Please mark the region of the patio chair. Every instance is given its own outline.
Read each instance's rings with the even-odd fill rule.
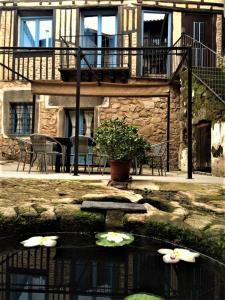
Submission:
[[[89,175],[93,171],[93,167],[97,165],[97,172],[101,172],[103,175],[104,173],[107,161],[107,157],[104,155],[102,155],[93,151],[93,146],[95,145],[95,141],[91,137],[85,136],[81,136],[80,134],[79,139],[79,149],[78,147],[79,165],[84,164],[84,171],[86,172],[88,167],[88,171]],[[75,135],[70,138],[72,144],[75,145]],[[71,154],[72,157],[74,157],[74,154]],[[82,157],[83,159],[85,161],[82,161]]]
[[[86,171],[88,165],[88,170],[89,168],[89,156],[88,156],[90,152],[89,147],[89,138],[88,136],[84,136],[80,135],[79,138],[78,156],[79,160],[78,163],[84,165],[84,171]],[[72,137],[70,139],[72,144],[75,148],[75,136],[71,136]],[[74,158],[74,153],[71,153],[71,157]]]
[[[65,147],[58,142],[58,141],[51,137],[46,135],[40,134],[32,134],[30,137],[32,145],[33,153],[33,158],[30,166],[29,173],[30,173],[32,167],[35,160],[38,158],[38,164],[41,172],[45,171],[47,174],[47,164],[48,158],[50,158],[53,166],[53,161],[59,156],[61,160],[62,171],[63,169],[64,171],[65,161]]]
[[[169,141],[165,141],[160,143],[151,145],[151,151],[148,153],[147,154],[148,163],[152,169],[152,175],[154,175],[154,168],[156,168],[158,169],[158,173],[159,175],[163,175],[163,171],[166,176],[166,161],[167,145]]]
[[[18,160],[17,171],[19,171],[19,167],[21,162],[23,162],[23,171],[25,170],[25,166],[28,158],[29,156],[29,162],[31,165],[32,156],[33,154],[32,149],[31,142],[27,140],[17,138],[16,140],[19,148],[19,156]]]

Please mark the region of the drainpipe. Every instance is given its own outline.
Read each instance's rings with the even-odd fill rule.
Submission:
[[[35,133],[35,115],[36,101],[36,96],[37,95],[33,94],[32,109],[32,125],[31,132],[32,134]]]
[[[80,113],[80,90],[81,72],[81,49],[79,46],[77,49],[77,57],[76,62],[77,72],[76,91],[76,118],[75,137],[74,156],[74,176],[77,176],[78,174],[78,160],[79,142],[79,121]]]
[[[187,58],[188,62],[187,67],[188,65],[188,92],[187,111],[187,126],[188,152],[187,171],[187,179],[192,179],[192,49],[190,46],[188,49],[188,56]]]

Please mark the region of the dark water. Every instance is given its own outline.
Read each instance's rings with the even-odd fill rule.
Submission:
[[[190,300],[225,300],[225,266],[202,255],[196,259],[196,263],[179,262],[172,265],[164,263],[161,255],[156,252],[160,248],[175,248],[163,242],[138,236],[135,237],[135,242],[126,247],[109,249],[95,246],[95,239],[92,235],[80,234],[61,234],[56,248],[39,247],[35,248],[23,248],[19,246],[19,236],[12,239],[0,239],[0,300],[92,300],[124,299],[125,296],[135,293],[143,292],[159,296],[163,299]]]

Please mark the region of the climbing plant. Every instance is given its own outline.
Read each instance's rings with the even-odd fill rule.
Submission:
[[[212,125],[219,122],[225,122],[225,104],[220,101],[216,97],[213,93],[208,90],[204,85],[197,80],[198,79],[193,78],[192,86],[193,94],[192,93],[193,101],[193,118],[194,122],[199,119],[209,121],[211,121]],[[188,90],[187,71],[180,72],[180,76],[182,83],[182,87],[181,91],[184,102],[187,98]]]

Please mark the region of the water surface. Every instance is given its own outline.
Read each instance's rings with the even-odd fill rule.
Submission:
[[[19,247],[19,237],[1,238],[0,261],[0,300],[107,300],[111,299],[120,300],[131,294],[142,292],[158,296],[162,299],[187,300],[225,300],[225,266],[202,255],[196,259],[196,263],[180,262],[176,264],[165,264],[162,259],[162,255],[158,254],[157,250],[161,248],[175,248],[170,244],[149,238],[136,236],[134,242],[130,246],[115,248],[106,248],[95,246],[95,239],[93,235],[83,234],[59,234],[59,239],[56,248],[47,248],[43,247],[27,248]]]

